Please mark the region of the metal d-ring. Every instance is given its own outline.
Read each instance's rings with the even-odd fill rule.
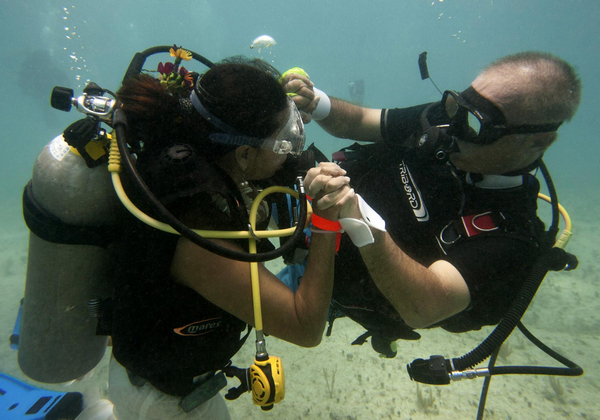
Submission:
[[[455,243],[462,238],[462,234],[458,233],[455,239],[450,241],[445,240],[443,236],[447,229],[451,227],[451,225],[455,222],[451,221],[443,228],[439,235],[439,238],[442,243],[446,245],[451,245]]]

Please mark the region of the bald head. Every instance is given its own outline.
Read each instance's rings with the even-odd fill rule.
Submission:
[[[496,104],[503,112],[509,125],[530,124],[541,124],[559,122],[571,119],[577,110],[581,97],[581,83],[573,67],[565,61],[548,53],[536,52],[524,52],[505,57],[491,64],[472,82],[472,87],[480,94]]]

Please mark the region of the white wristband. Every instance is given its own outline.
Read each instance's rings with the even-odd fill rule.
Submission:
[[[329,114],[331,109],[331,101],[329,97],[326,93],[315,87],[312,88],[316,96],[320,97],[319,103],[316,108],[312,113],[312,118],[316,121],[322,120],[326,118]]]
[[[351,218],[342,218],[338,220],[343,229],[348,235],[354,244],[359,248],[371,244],[375,242],[372,232],[368,225],[362,220],[355,219]]]
[[[342,218],[338,220],[342,228],[349,236],[355,246],[359,247],[359,248],[375,242],[371,229],[372,228],[385,232],[385,222],[377,212],[371,208],[359,194],[355,194],[358,198],[359,209],[361,214],[361,220],[350,218]]]

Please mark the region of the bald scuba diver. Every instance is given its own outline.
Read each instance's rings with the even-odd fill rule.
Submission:
[[[285,75],[285,88],[294,98],[306,121],[314,120],[333,136],[372,143],[365,145],[356,144],[334,154],[334,158],[347,172],[357,193],[385,222],[385,230],[371,228],[373,242],[358,248],[352,246],[350,238],[344,236],[336,260],[333,308],[363,325],[368,331],[354,342],[361,345],[369,336],[374,349],[388,357],[396,356],[395,339],[419,339],[418,329],[438,326],[452,332],[462,332],[497,324],[510,306],[547,240],[543,223],[536,215],[539,184],[534,174],[544,153],[556,140],[558,128],[574,116],[581,98],[581,83],[573,67],[562,59],[543,52],[524,52],[499,59],[484,69],[468,88],[461,92],[449,90],[444,92],[441,101],[402,109],[369,109],[329,97],[305,75],[293,72]],[[361,217],[359,198],[342,211],[340,217]]]

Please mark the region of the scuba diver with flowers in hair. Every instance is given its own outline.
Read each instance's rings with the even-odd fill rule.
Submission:
[[[148,185],[169,211],[190,227],[221,231],[247,230],[249,206],[257,192],[256,182],[272,177],[285,161],[288,153],[300,154],[304,144],[304,132],[299,112],[278,81],[278,72],[264,62],[237,58],[217,64],[187,87],[188,71],[168,72],[163,64],[162,81],[146,74],[126,79],[117,94],[128,122],[128,143],[141,145],[136,154],[136,167]],[[209,382],[217,370],[224,369],[247,338],[246,329],[254,324],[249,263],[223,258],[196,245],[187,239],[156,230],[132,218],[124,224],[125,228],[114,248],[117,261],[112,327],[113,358],[110,365],[109,396],[118,420],[195,418],[230,419],[226,405],[218,393],[186,414],[179,406],[181,399]],[[335,235],[313,235],[306,272],[301,287],[294,293],[263,266],[259,265],[260,291],[265,333],[304,347],[318,346],[324,329],[332,292]],[[309,169],[305,181],[306,192],[313,198],[313,213],[337,221],[341,207],[355,198],[344,171],[332,163]],[[213,239],[221,246],[238,251],[246,250],[248,240]],[[265,227],[268,222],[268,207],[262,205],[256,225]],[[147,214],[154,215],[149,205],[133,194],[132,201]],[[258,246],[270,246],[267,241],[261,241]]]

